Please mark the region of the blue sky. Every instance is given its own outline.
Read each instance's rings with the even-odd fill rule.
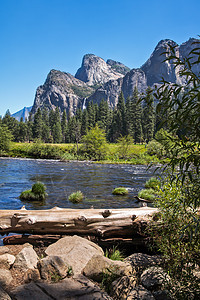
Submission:
[[[168,38],[174,40],[179,44],[187,40],[191,37],[197,37],[200,32],[200,20],[199,16],[200,6],[200,0],[180,1],[138,0],[31,0],[0,0],[0,104],[0,115],[4,115],[7,109],[12,113],[33,104],[36,88],[44,82],[48,73],[52,69],[56,69],[74,74],[81,64],[83,54],[92,53],[106,60],[110,58],[119,61],[132,68],[140,67],[148,58],[160,40]]]

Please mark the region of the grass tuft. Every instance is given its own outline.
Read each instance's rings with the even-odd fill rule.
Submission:
[[[127,195],[128,194],[128,190],[126,188],[122,187],[117,187],[119,188],[115,188],[112,193],[114,195]]]
[[[78,191],[73,193],[69,196],[68,200],[73,203],[79,203],[83,201],[83,197],[84,197],[82,192],[80,191]]]

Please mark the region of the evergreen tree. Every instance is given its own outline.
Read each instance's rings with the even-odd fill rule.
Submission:
[[[62,136],[62,142],[65,143],[66,143],[67,126],[67,117],[66,110],[64,110],[62,116],[61,122]]]
[[[150,87],[148,87],[146,91],[146,95],[143,100],[144,100],[143,109],[143,115],[142,119],[143,131],[144,139],[147,143],[153,139],[155,124],[155,114],[154,103],[154,99],[152,93],[152,91]]]
[[[49,116],[47,108],[44,108],[42,112],[42,119],[43,123],[42,130],[42,140],[46,143],[50,141],[50,129],[49,120]]]
[[[98,108],[97,118],[98,126],[102,129],[107,130],[109,128],[110,122],[110,114],[109,107],[107,101],[103,100],[101,100],[101,101]]]
[[[133,126],[133,138],[135,143],[141,143],[143,137],[142,128],[142,112],[141,101],[139,101],[139,94],[137,88],[138,87],[135,87],[132,98],[131,98],[133,114],[133,118],[132,122]]]
[[[96,109],[94,104],[92,103],[94,102],[89,102],[87,107],[88,117],[88,125],[90,129],[94,127],[96,123]]]
[[[22,116],[18,125],[18,135],[17,139],[18,141],[23,142],[27,141],[27,124],[23,122],[23,119]]]
[[[81,136],[83,136],[87,134],[88,129],[89,125],[88,120],[88,113],[86,108],[85,110],[83,110],[82,118],[81,127]]]
[[[42,137],[42,129],[43,125],[42,118],[42,114],[40,108],[38,108],[38,109],[34,116],[33,129],[33,138],[36,139],[40,139],[41,141]]]
[[[127,135],[130,135],[133,139],[134,133],[133,122],[134,118],[134,114],[132,102],[130,98],[131,97],[127,97],[126,102],[126,127]]]
[[[13,117],[11,115],[9,110],[7,110],[5,115],[2,120],[2,124],[7,126],[8,129],[12,135],[14,139],[14,141],[17,141],[18,131],[18,124],[19,122]]]
[[[54,123],[52,133],[53,139],[55,143],[61,143],[62,139],[62,130],[61,125],[60,114],[59,109],[57,106],[54,113]]]

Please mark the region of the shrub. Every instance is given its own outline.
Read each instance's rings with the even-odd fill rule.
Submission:
[[[165,156],[166,152],[163,145],[161,143],[154,140],[153,140],[149,142],[147,146],[147,154],[152,155],[157,155],[159,159],[160,158],[162,157]]]
[[[47,195],[46,190],[46,188],[44,184],[40,182],[36,182],[36,183],[32,185],[32,189],[31,190],[27,190],[22,192],[19,198],[22,200],[35,201],[43,201]]]
[[[68,198],[70,202],[74,203],[78,203],[82,201],[84,196],[83,197],[83,193],[80,191],[78,191],[73,193],[68,197],[70,198]]]
[[[112,193],[114,195],[127,195],[128,194],[128,190],[126,188],[122,187],[117,187],[119,188],[115,188]]]
[[[158,191],[160,189],[161,185],[161,183],[159,179],[154,177],[151,177],[145,184],[145,188],[150,189],[150,188],[156,191]]]
[[[155,194],[155,190],[154,190],[150,188],[151,189],[143,189],[138,193],[138,197],[145,199],[145,200],[154,201],[156,197]]]

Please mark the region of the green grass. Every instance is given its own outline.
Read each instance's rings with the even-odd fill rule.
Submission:
[[[83,197],[84,197],[82,192],[80,191],[78,191],[73,193],[69,196],[68,200],[73,203],[79,203],[83,201]]]
[[[46,196],[47,196],[46,189],[45,185],[44,184],[40,182],[36,182],[36,183],[32,185],[32,189],[28,190],[22,192],[19,197],[21,200],[28,201],[41,201],[45,200]]]
[[[117,187],[119,188],[115,188],[112,193],[114,195],[127,195],[128,194],[128,190],[126,188],[122,187]]]
[[[117,248],[116,246],[112,246],[114,247],[110,249],[106,249],[105,256],[106,257],[112,260],[124,261],[122,260],[124,260],[124,256],[122,252],[118,249]]]
[[[146,200],[153,201],[154,201],[156,197],[155,194],[155,190],[151,189],[143,189],[138,193],[138,197],[139,197]]]
[[[57,159],[65,161],[72,160],[87,160],[87,156],[77,152],[76,144],[56,144],[34,143],[20,143],[12,142],[9,152],[8,151],[7,156],[14,157],[30,158],[53,159]],[[95,163],[101,163],[110,164],[108,163],[117,164],[137,164],[146,165],[152,163],[159,163],[160,161],[156,155],[149,155],[146,150],[145,145],[139,144],[131,144],[126,159],[120,157],[119,150],[119,144],[113,144],[108,144],[108,150],[106,156],[104,160],[95,161]],[[81,144],[79,144],[79,148],[81,148]]]
[[[161,183],[159,179],[155,177],[151,177],[145,184],[145,188],[147,189],[151,189],[150,188],[156,191],[158,191],[160,189],[161,185]]]

